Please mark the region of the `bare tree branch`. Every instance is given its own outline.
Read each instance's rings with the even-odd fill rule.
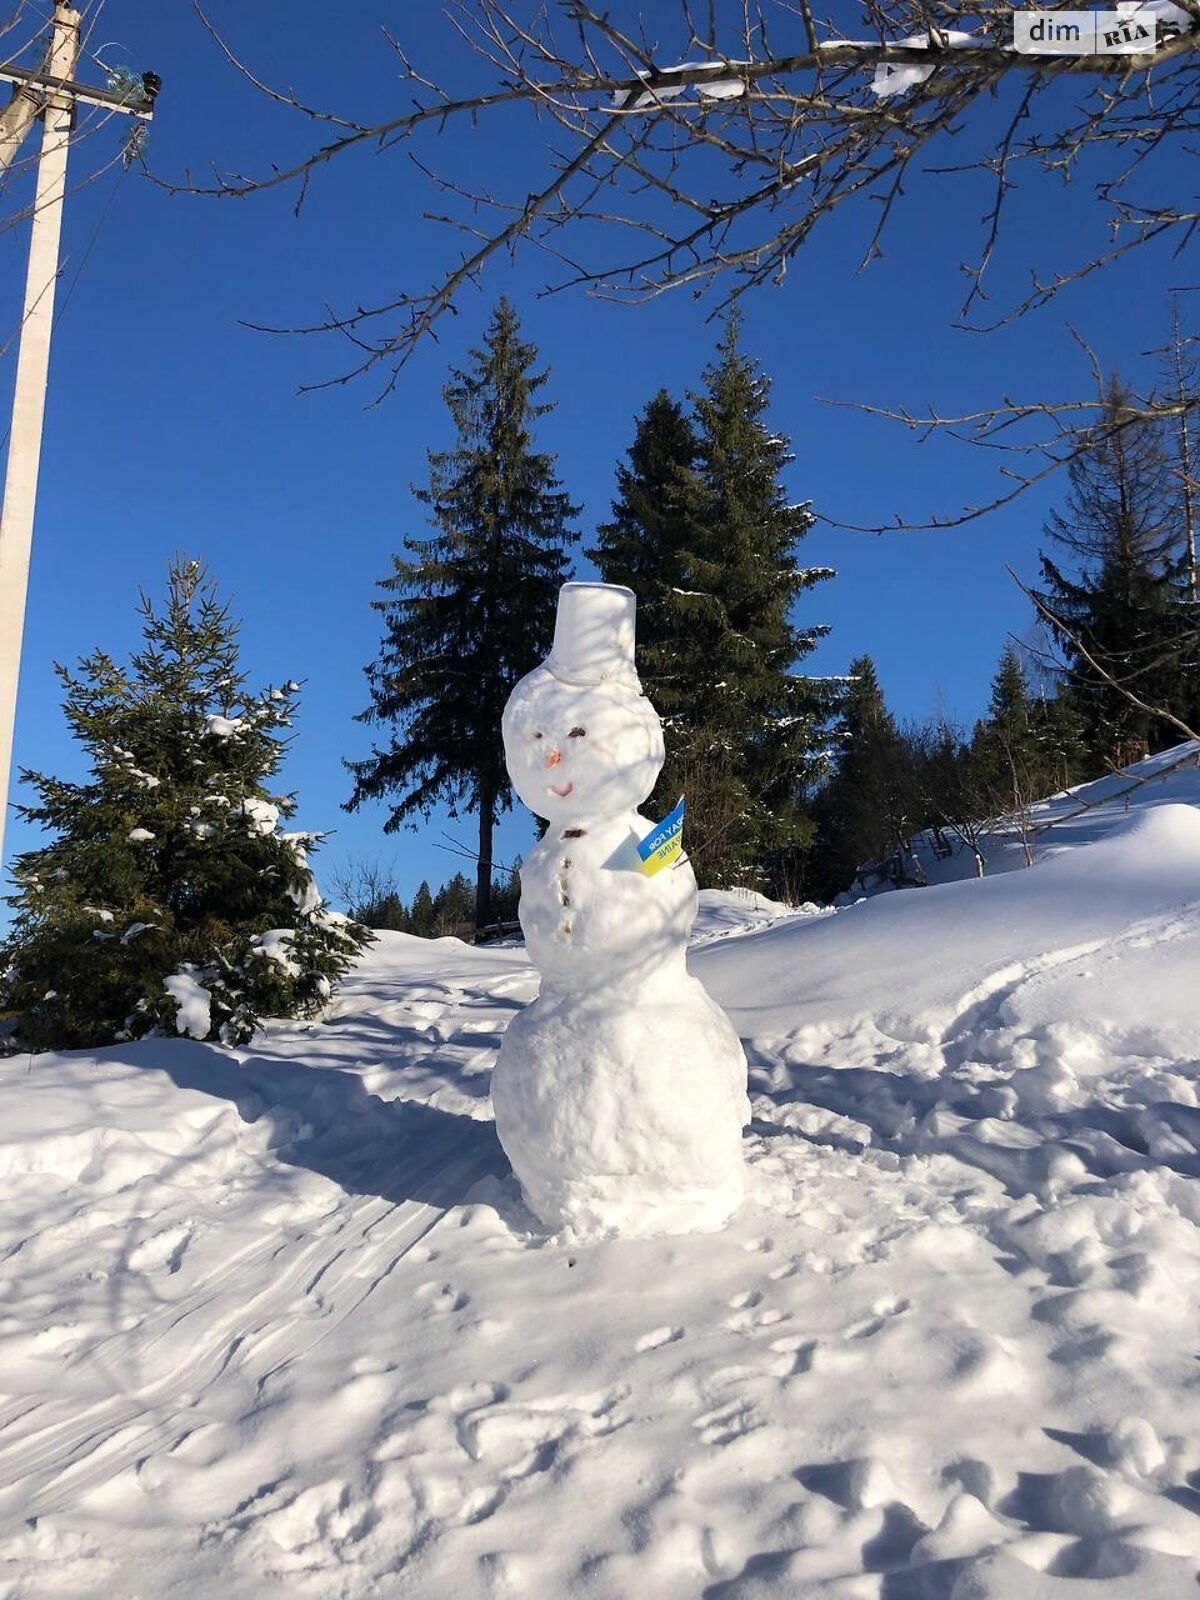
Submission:
[[[838,21],[814,15],[810,0],[681,0],[670,38],[651,38],[629,0],[602,12],[585,0],[445,0],[444,16],[479,84],[468,93],[414,65],[412,49],[385,33],[406,102],[382,122],[367,123],[272,84],[225,41],[195,0],[202,21],[235,72],[288,115],[321,127],[318,139],[301,158],[253,175],[219,171],[208,184],[156,181],[195,193],[240,198],[291,185],[300,204],[312,178],[355,150],[410,151],[451,208],[436,219],[471,235],[474,245],[429,286],[407,285],[388,303],[331,314],[306,329],[352,337],[356,361],[337,383],[384,363],[391,377],[494,258],[529,244],[567,270],[546,285],[639,301],[682,287],[700,293],[721,283],[719,307],[762,284],[778,281],[815,227],[846,202],[871,197],[880,207],[865,253],[871,260],[919,159],[951,139],[964,140],[977,105],[1013,84],[1017,91],[998,145],[990,137],[958,167],[987,175],[993,187],[979,257],[970,269],[964,316],[980,305],[1018,163],[1064,180],[1087,172],[1114,236],[1104,253],[1035,281],[1025,305],[1037,304],[1120,254],[1166,236],[1185,248],[1200,221],[1200,210],[1136,197],[1129,186],[1160,154],[1200,132],[1200,0],[1128,13],[1146,34],[1139,54],[1029,54],[1014,49],[1011,8],[991,0],[860,0]],[[473,142],[469,170],[448,170],[423,156],[418,140],[503,115],[537,119],[556,135],[529,141],[532,164],[545,149],[542,173],[510,194]],[[597,262],[593,224],[619,243],[611,260]],[[1065,79],[1077,87],[1068,96],[1048,92]]]
[[[938,436],[999,453],[1018,464],[1002,464],[998,473],[1008,486],[988,500],[961,508],[957,513],[931,514],[927,520],[912,521],[897,517],[888,524],[858,525],[822,514],[829,525],[857,532],[917,531],[963,526],[1007,505],[1072,462],[1150,421],[1174,422],[1183,427],[1200,409],[1200,393],[1182,382],[1163,393],[1128,394],[1115,414],[1106,404],[1102,367],[1094,351],[1074,334],[1089,363],[1094,393],[1088,398],[1057,401],[1016,401],[1007,396],[997,405],[955,415],[944,415],[932,406],[923,412],[832,399],[824,402],[899,423],[918,435],[919,444]],[[1180,335],[1179,360],[1194,341]],[[1032,433],[1027,425],[1042,423],[1041,431]]]

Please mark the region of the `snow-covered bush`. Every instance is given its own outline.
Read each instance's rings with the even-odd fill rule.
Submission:
[[[53,834],[52,842],[16,860],[13,929],[0,955],[0,1008],[16,1014],[12,1045],[26,1049],[91,1047],[159,1031],[236,1043],[248,1040],[264,1016],[313,1015],[371,935],[361,926],[324,908],[306,858],[318,835],[282,832],[295,801],[267,788],[282,763],[299,690],[294,681],[253,696],[238,669],[237,626],[198,562],[175,561],[162,611],[141,596],[144,645],[124,668],[99,649],[83,659],[75,672],[59,666],[67,720],[90,757],[91,777],[82,784],[25,772],[40,799],[21,813]]]

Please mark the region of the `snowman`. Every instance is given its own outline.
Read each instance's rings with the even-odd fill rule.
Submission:
[[[652,791],[664,760],[663,730],[634,669],[635,597],[629,589],[607,584],[567,583],[560,592],[551,657],[517,684],[502,715],[506,762],[516,793],[549,827],[521,869],[520,919],[529,952],[542,977],[538,999],[512,1019],[499,1054],[491,1089],[497,1130],[531,1210],[547,1225],[585,1237],[712,1231],[724,1224],[743,1196],[741,1131],[749,1115],[746,1060],[730,1021],[685,967],[686,941],[698,904],[695,876],[685,858],[649,875],[637,846],[654,830],[636,809]]]

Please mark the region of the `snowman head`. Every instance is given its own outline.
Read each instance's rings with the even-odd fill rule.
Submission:
[[[637,808],[652,791],[665,758],[661,723],[641,689],[633,665],[635,599],[631,591],[613,585],[568,583],[560,593],[554,645],[550,658],[516,685],[503,714],[503,733],[507,767],[517,794],[534,813],[555,824],[586,817],[613,817]]]

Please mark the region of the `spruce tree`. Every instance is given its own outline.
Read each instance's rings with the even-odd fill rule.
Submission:
[[[471,884],[464,874],[458,872],[438,892],[433,901],[434,929],[437,936],[464,936],[470,931],[473,919],[474,901]]]
[[[1045,797],[1097,776],[1100,769],[1088,746],[1084,724],[1075,697],[1060,689],[1057,693],[1040,693],[1033,701],[1032,716],[1040,751],[1041,769],[1044,774],[1043,795]]]
[[[1178,651],[1179,684],[1171,709],[1193,730],[1200,730],[1200,566],[1197,524],[1200,519],[1200,485],[1197,480],[1200,457],[1195,436],[1196,420],[1192,404],[1200,381],[1200,366],[1191,337],[1183,335],[1177,297],[1172,298],[1172,339],[1165,353],[1165,397],[1177,407],[1176,418],[1167,428],[1170,435],[1167,451],[1176,491],[1180,529],[1180,576],[1173,614],[1174,641]],[[1181,730],[1175,729],[1169,737],[1178,738]]]
[[[1031,691],[1022,655],[1015,642],[1005,644],[992,684],[988,709],[984,719],[977,723],[971,747],[971,760],[982,795],[983,809],[1003,810],[1028,804],[1096,775],[1097,765],[1088,755],[1075,702],[1069,694]]]
[[[389,729],[389,738],[366,759],[346,762],[355,786],[345,809],[354,811],[366,800],[396,796],[384,828],[388,833],[427,814],[438,801],[477,814],[479,843],[474,915],[479,927],[490,921],[493,826],[512,800],[500,735],[501,710],[516,681],[545,657],[552,641],[558,589],[570,574],[566,547],[576,536],[568,526],[577,512],[555,477],[555,457],[534,448],[533,427],[552,407],[535,399],[549,375],[535,370],[536,348],[521,339],[516,311],[502,299],[467,370],[455,370],[442,393],[457,436],[452,449],[429,452],[429,486],[414,491],[437,531],[433,539],[406,539],[374,608],[383,615],[385,630],[378,658],[365,668],[372,701],[357,720]]]
[[[1192,402],[1200,385],[1200,365],[1193,347],[1193,340],[1182,333],[1177,296],[1172,296],[1172,339],[1165,353],[1165,386],[1167,397],[1177,408],[1169,451],[1173,475],[1177,484],[1181,531],[1184,606],[1194,628],[1198,626],[1197,609],[1200,605],[1200,567],[1197,545],[1197,523],[1200,518],[1200,496],[1196,476],[1200,458],[1195,435],[1196,420]]]
[[[1055,634],[1069,673],[1070,692],[1082,718],[1089,747],[1099,760],[1125,762],[1141,747],[1156,749],[1180,736],[1163,718],[1138,707],[1122,688],[1149,705],[1186,715],[1192,692],[1185,664],[1188,642],[1180,621],[1186,580],[1179,484],[1171,466],[1161,423],[1131,415],[1130,399],[1117,376],[1107,384],[1102,415],[1091,444],[1070,462],[1067,507],[1046,524],[1050,539],[1074,558],[1073,574],[1043,552],[1041,601],[1056,620]]]
[[[400,894],[394,890],[387,890],[371,901],[351,908],[355,918],[375,930],[408,932],[410,925],[409,913]]]
[[[807,504],[791,502],[780,479],[793,458],[786,440],[767,425],[771,383],[739,346],[739,320],[732,314],[695,400],[702,502],[686,559],[671,631],[675,696],[669,704],[673,735],[660,792],[664,803],[673,802],[681,790],[690,794],[687,847],[702,883],[718,887],[767,881],[788,873],[791,854],[811,838],[811,825],[803,809],[805,796],[820,769],[824,727],[837,702],[830,685],[801,677],[794,669],[828,630],[822,626],[800,627],[793,618],[796,602],[815,584],[833,575],[829,568],[799,568],[795,549],[814,521]]]
[[[703,491],[698,472],[699,441],[693,424],[682,405],[664,390],[658,390],[636,421],[634,438],[624,462],[617,467],[617,497],[612,504],[612,520],[598,526],[596,547],[587,551],[605,582],[624,585],[637,595],[637,668],[645,690],[669,728],[677,703],[690,704],[690,688],[680,682],[678,592],[687,579],[689,552],[701,534]]]
[[[1016,645],[1010,640],[1005,644],[991,687],[987,721],[993,725],[1010,725],[1015,729],[1021,729],[1029,720],[1031,698],[1023,664]]]
[[[124,667],[99,648],[81,660],[76,671],[58,666],[68,725],[89,755],[91,776],[81,784],[27,771],[39,803],[18,809],[54,836],[49,843],[17,858],[13,928],[0,957],[0,1008],[16,1013],[14,1044],[29,1049],[93,1047],[164,1030],[236,1044],[249,1040],[263,1016],[315,1015],[370,935],[365,928],[324,909],[305,856],[320,835],[281,832],[279,823],[294,813],[294,798],[272,791],[296,707],[297,683],[250,694],[238,665],[237,626],[199,563],[179,560],[171,564],[163,608],[141,596],[143,646]]]
[[[518,916],[521,889],[520,876],[520,858],[518,858],[502,883],[498,880],[493,887],[493,907],[496,923],[514,922]]]
[[[1040,797],[1041,743],[1032,712],[1032,702],[1022,662],[1014,642],[1007,641],[992,682],[988,713],[976,726],[970,750],[981,789],[994,803],[985,809],[1001,809],[1007,799],[1013,805]]]
[[[409,916],[410,932],[417,936],[429,938],[434,936],[435,922],[434,900],[428,882],[423,880],[416,891]]]
[[[831,898],[851,886],[859,868],[896,850],[920,825],[922,805],[906,744],[886,706],[872,659],[865,654],[851,664],[849,685],[844,696],[836,742],[838,752],[834,773],[813,804],[817,831],[812,864],[812,887],[821,898]]]

